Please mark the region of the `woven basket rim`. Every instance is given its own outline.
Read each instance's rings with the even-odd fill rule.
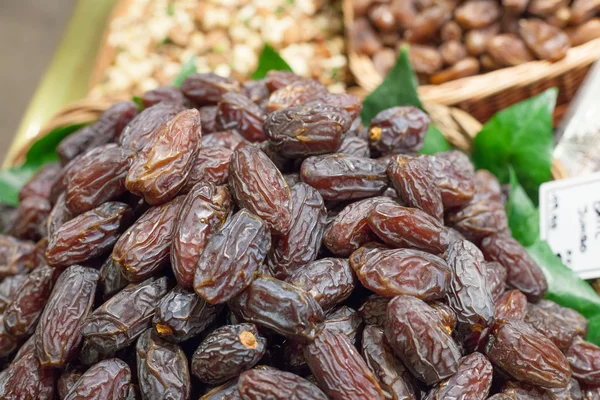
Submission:
[[[447,105],[456,105],[462,102],[486,98],[513,88],[524,87],[540,81],[550,80],[571,70],[588,66],[600,58],[600,37],[591,41],[569,49],[565,58],[556,62],[552,62],[540,60],[530,62],[448,82],[440,85],[423,85],[418,88],[419,95],[423,101]],[[357,84],[368,91],[374,90],[384,79],[376,70],[372,61],[368,56],[357,53],[354,49],[351,36],[349,32],[354,22],[352,0],[343,0],[343,7],[349,68]]]

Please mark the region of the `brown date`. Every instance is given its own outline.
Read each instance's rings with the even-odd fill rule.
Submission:
[[[496,301],[495,308],[495,317],[498,319],[507,319],[524,320],[527,311],[528,305],[526,296],[518,290],[510,290],[501,295]]]
[[[393,297],[401,294],[414,296],[426,300],[435,300],[444,296],[450,277],[450,270],[444,260],[436,256],[418,250],[406,249],[395,249],[393,250],[376,250],[369,254],[365,262],[359,265],[352,264],[354,270],[363,286],[382,296]]]
[[[384,297],[376,295],[370,295],[365,301],[358,310],[359,315],[362,319],[367,325],[376,325],[380,327],[384,327],[387,316],[387,305],[391,299]]]
[[[328,225],[325,231],[323,239],[323,243],[333,254],[344,257],[348,256],[358,249],[366,243],[376,238],[367,221],[367,217],[369,213],[377,204],[384,203],[393,203],[392,199],[385,197],[375,197],[358,201],[350,204],[343,209]]]
[[[314,80],[300,80],[292,82],[283,88],[275,90],[269,97],[267,104],[267,111],[271,113],[278,110],[302,105],[312,100],[319,99],[328,92],[326,87]]]
[[[442,69],[443,65],[443,59],[440,52],[435,47],[416,44],[412,44],[409,48],[409,59],[413,68],[414,68],[415,72],[422,74],[432,74]],[[400,2],[404,2],[400,0]]]
[[[191,385],[187,356],[178,345],[166,341],[155,335],[150,329],[141,335],[136,344],[137,364],[137,373],[140,391],[143,399],[151,400],[174,399],[186,399],[190,397]]]
[[[150,327],[156,304],[168,292],[166,276],[155,280],[151,278],[138,284],[131,284],[115,295],[94,311],[84,320],[81,331],[87,342],[103,352],[115,351],[126,347],[135,341],[142,332]]]
[[[480,353],[475,352],[463,358],[460,362],[456,373],[442,382],[431,390],[425,399],[426,400],[463,399],[478,400],[486,400],[491,387],[493,371],[492,366],[488,359]]]
[[[161,103],[147,108],[134,118],[123,130],[119,138],[118,142],[123,148],[128,149],[136,153],[142,150],[155,133],[159,129],[173,118],[179,113],[186,109],[183,105],[176,103]]]
[[[36,246],[31,242],[19,240],[11,236],[0,234],[0,278],[4,278],[8,276],[12,276],[25,273],[37,266],[36,255]]]
[[[459,151],[449,151],[451,152],[439,153],[434,156],[420,156],[429,160],[429,170],[440,190],[443,204],[445,209],[462,206],[471,201],[474,195],[474,168],[467,156],[463,153]]]
[[[354,48],[362,54],[372,56],[380,50],[382,49],[382,44],[379,37],[366,17],[359,17],[354,21],[349,33]],[[353,2],[354,5],[357,2]]]
[[[600,347],[592,343],[586,341],[581,338],[577,337],[573,341],[569,348],[565,351],[565,355],[571,367],[572,375],[581,383],[589,385],[600,385]]]
[[[328,400],[327,396],[318,387],[301,377],[297,375],[287,372],[275,370],[268,370],[252,369],[241,374],[238,383],[238,390],[243,400],[259,400],[263,399],[280,400]]]
[[[451,272],[446,297],[449,306],[456,313],[459,330],[470,333],[480,332],[493,322],[495,309],[493,298],[487,285],[483,253],[473,244],[465,240],[460,240],[452,243],[446,252],[445,257]]]
[[[165,203],[174,198],[184,185],[190,173],[200,145],[201,133],[199,112],[193,108],[177,114],[174,118],[157,130],[149,139],[144,148],[137,152],[134,157],[126,179],[126,186],[129,191],[144,198],[146,202],[152,205]]]
[[[279,154],[291,158],[297,158],[332,153],[338,150],[342,142],[343,133],[349,129],[352,121],[351,117],[343,108],[321,103],[295,107],[278,110],[268,115],[264,125],[265,133],[270,143]]]
[[[4,317],[0,314],[0,357],[4,358],[10,356],[18,347],[19,349],[20,341],[7,332],[6,328],[3,322]]]
[[[216,233],[209,238],[198,261],[194,277],[193,286],[196,293],[203,299],[211,304],[224,303],[240,293],[250,284],[260,265],[262,265],[271,246],[271,237],[267,224],[263,220],[243,209],[228,219]]]
[[[297,183],[291,187],[292,209],[292,220],[289,232],[273,239],[272,251],[268,261],[269,268],[276,278],[284,279],[290,274],[316,259],[321,245],[326,223],[326,211],[323,198],[315,189],[305,183]]]
[[[438,85],[450,81],[475,75],[479,72],[480,68],[479,61],[473,57],[467,57],[462,59],[455,64],[431,76],[430,80],[432,84]]]
[[[125,181],[130,164],[130,160],[133,153],[114,144],[111,144],[96,148],[92,152],[84,153],[78,162],[77,166],[69,176],[65,193],[65,203],[71,215],[78,215],[99,206],[103,203],[114,199],[126,192]]]
[[[274,233],[280,235],[288,232],[292,222],[292,202],[291,192],[281,173],[264,152],[253,146],[246,146],[235,151],[231,159],[229,170],[229,183],[231,192],[236,202],[240,208],[245,208],[265,221]]]
[[[237,325],[226,325],[214,331],[205,338],[194,354],[191,365],[192,373],[203,382],[213,384],[219,384],[237,376],[242,372],[255,366],[266,351],[267,340],[259,334],[255,325],[246,323]]]
[[[34,270],[27,276],[27,280],[23,283],[13,300],[9,303],[4,312],[4,325],[8,333],[16,337],[26,337],[34,333],[36,326],[48,299],[55,281],[60,272],[56,269],[43,265]]]
[[[321,103],[343,108],[349,115],[351,120],[353,121],[360,117],[361,112],[363,107],[360,98],[357,97],[349,93],[334,93],[328,92],[318,97],[320,98],[306,103],[311,105]]]
[[[386,173],[386,165],[372,159],[351,156],[343,154],[330,154],[328,155],[308,157],[302,164],[300,171],[302,181],[317,189],[325,200],[354,200],[377,195],[383,192],[387,186],[388,180]]]
[[[325,393],[333,400],[344,400],[350,398],[358,400],[370,400],[383,398],[383,392],[373,373],[362,358],[358,351],[344,334],[327,330],[322,330],[312,343],[305,346],[304,352],[307,363],[312,373]]]
[[[62,372],[57,382],[57,390],[59,399],[64,399],[70,391],[74,386],[77,381],[86,370],[84,367],[72,367],[74,368],[69,368]]]
[[[440,52],[444,61],[446,65],[454,65],[460,61],[468,56],[467,50],[465,46],[461,41],[457,40],[450,40],[443,43],[440,47]]]
[[[438,301],[435,301],[428,303],[439,315],[445,328],[447,332],[451,333],[455,330],[457,323],[457,316],[453,309],[445,303]]]
[[[119,266],[114,261],[111,254],[104,262],[100,269],[100,278],[99,283],[103,297],[103,300],[107,300],[130,283],[122,275]]]
[[[560,324],[569,327],[575,331],[578,336],[585,337],[587,333],[588,323],[586,318],[575,310],[561,306],[549,300],[543,299],[534,304],[539,308],[553,315],[553,317],[558,319]]]
[[[241,93],[230,92],[223,95],[217,107],[216,121],[217,129],[222,130],[234,130],[251,142],[258,142],[266,139],[265,134],[263,131],[263,126],[266,116],[263,110],[249,98]]]
[[[52,369],[43,367],[39,362],[36,354],[32,352],[24,355],[9,365],[0,385],[0,398],[7,400],[50,400],[54,399],[54,372]]]
[[[60,171],[63,168],[57,163],[50,163],[43,166],[24,184],[19,193],[19,201],[23,201],[26,197],[39,197],[47,199],[50,199],[52,187],[56,182],[59,177]]]
[[[66,199],[64,191],[57,199],[48,217],[46,230],[48,238],[52,238],[56,232],[63,224],[67,222],[75,216],[67,209],[66,203]]]
[[[487,44],[489,40],[500,33],[501,27],[499,23],[495,23],[486,27],[475,29],[469,30],[465,35],[465,44],[467,48],[468,53],[472,56],[478,56],[486,52],[487,48]]]
[[[233,151],[223,147],[202,147],[197,154],[190,172],[188,180],[182,190],[182,192],[187,193],[197,184],[201,182],[209,182],[215,185],[223,185],[228,182],[229,172],[229,164]]]
[[[162,102],[171,103],[181,104],[185,105],[187,101],[182,92],[177,88],[169,86],[164,86],[145,92],[141,99],[143,107],[146,109]]]
[[[541,307],[536,304],[528,304],[524,320],[527,323],[539,332],[543,334],[551,340],[557,347],[563,351],[568,349],[576,336],[583,333],[578,328],[575,321],[569,318],[564,318],[560,313],[561,307],[554,303],[554,307]],[[541,300],[546,304],[551,303],[549,300]]]
[[[326,314],[326,318],[322,325],[322,329],[339,332],[347,336],[351,343],[355,345],[357,344],[359,338],[359,334],[363,326],[361,318],[355,310],[347,306],[342,306],[338,308],[330,311]]]
[[[523,19],[519,21],[519,34],[531,51],[540,59],[552,61],[557,61],[565,57],[570,46],[569,38],[565,32],[539,19],[533,18],[528,19]]]
[[[343,136],[342,143],[336,153],[346,154],[352,156],[370,158],[370,149],[369,145],[368,140],[355,136],[350,136],[347,134]]]
[[[270,94],[269,90],[266,83],[266,79],[257,80],[247,81],[242,83],[242,92],[255,103],[260,104],[267,101]]]
[[[80,330],[83,321],[88,315],[93,306],[99,274],[95,269],[75,265],[68,268],[59,276],[37,326],[35,334],[35,342],[37,354],[42,366],[63,367],[77,354],[77,350],[83,339]]]
[[[80,263],[102,255],[111,249],[121,234],[130,223],[133,217],[131,208],[127,204],[116,202],[107,202],[70,220],[62,225],[50,239],[46,253],[46,260],[52,267],[64,267],[76,263]]]
[[[567,386],[571,378],[571,371],[568,361],[556,346],[546,337],[528,326],[525,322],[514,320],[500,320],[495,321],[492,331],[485,348],[485,352],[493,364],[514,378],[525,383],[551,388],[563,388]]]
[[[211,325],[222,310],[221,306],[212,305],[204,301],[194,293],[185,290],[177,285],[174,289],[162,298],[156,307],[153,322],[156,332],[161,336],[168,340],[175,342],[181,342],[193,337],[204,331]]]
[[[509,232],[508,222],[504,206],[500,201],[491,201],[487,199],[479,199],[476,193],[472,201],[468,203],[462,208],[451,210],[446,214],[446,223],[465,236],[466,238],[475,243],[479,243],[486,237],[496,234]]]
[[[427,114],[415,107],[407,106],[399,106],[387,109],[380,112],[372,119],[369,128],[369,139],[372,150],[385,154],[404,153],[418,151],[422,148],[425,135],[431,121]]]
[[[235,80],[231,78],[222,77],[213,73],[193,73],[186,78],[182,83],[181,90],[185,96],[198,106],[214,105],[218,104],[226,93],[231,92],[241,92],[241,85]]]
[[[119,267],[123,276],[129,281],[138,282],[147,278],[168,264],[171,246],[178,215],[186,196],[179,196],[170,202],[159,206],[154,206],[147,211],[119,238],[114,247],[112,255],[113,260]]]
[[[124,129],[134,118],[138,112],[138,106],[131,101],[117,103],[105,110],[97,121],[90,125],[84,127],[63,139],[56,149],[63,165],[74,159],[78,155],[90,149],[116,141],[119,137]]]
[[[202,130],[204,136],[218,131],[216,124],[217,106],[216,105],[212,106],[204,106],[199,108]]]
[[[19,292],[22,285],[27,279],[28,275],[24,274],[20,274],[18,275],[5,277],[0,284],[0,313],[2,313],[12,301],[16,296]]]
[[[566,388],[556,388],[548,389],[549,395],[551,392],[551,396],[554,396],[552,400],[586,400],[588,399],[583,397],[583,392],[579,383],[575,378],[572,378]]]
[[[420,157],[416,158],[408,156],[397,156],[392,159],[387,168],[387,173],[391,183],[402,201],[408,206],[421,210],[443,223],[443,217],[444,207],[442,200],[441,192],[437,184],[434,176],[430,171],[431,168],[429,159]]]
[[[383,391],[386,400],[408,400],[416,398],[415,390],[413,386],[411,375],[406,368],[394,355],[390,346],[386,341],[383,329],[374,325],[367,325],[363,331],[361,351],[367,365],[376,377]]]
[[[452,18],[452,10],[445,3],[441,2],[436,4],[432,3],[430,7],[425,8],[416,14],[409,27],[404,33],[404,38],[411,43],[422,43],[430,40],[435,37],[442,26]]]
[[[502,66],[516,66],[534,60],[533,56],[527,47],[524,41],[514,34],[502,34],[494,37],[487,42],[487,50],[488,52],[495,62]]]
[[[439,314],[423,301],[414,297],[401,295],[396,297],[388,304],[385,331],[385,335],[394,352],[403,362],[406,367],[420,380],[429,385],[433,385],[454,374],[457,370],[461,355],[458,347],[448,332]]]
[[[194,275],[198,262],[210,239],[223,225],[230,211],[231,206],[228,188],[222,186],[216,187],[210,182],[200,182],[187,195],[181,206],[173,230],[170,257],[173,272],[180,286],[186,289],[192,289],[194,284]]]
[[[239,134],[233,131],[219,131],[207,135],[203,135],[201,143],[203,148],[212,147],[217,147],[226,148],[232,151],[245,146],[250,143]]]
[[[528,298],[528,300],[534,302],[543,297],[547,289],[547,283],[544,274],[540,268],[527,252],[526,249],[510,236],[498,235],[486,237],[482,242],[481,247],[482,251],[488,261],[496,261],[503,265],[507,271],[507,277],[506,282],[508,287],[517,289],[524,293]]]
[[[349,265],[348,260],[336,258],[324,258],[309,263],[291,273],[287,276],[286,281],[310,293],[324,310],[328,309],[342,302],[351,295],[356,285],[356,279]]]
[[[51,211],[51,204],[47,199],[35,196],[30,196],[21,201],[17,208],[14,223],[9,231],[10,235],[23,240],[31,240],[36,241],[46,236],[45,225],[47,219]]]
[[[407,248],[411,248],[435,253],[443,253],[447,248],[449,244],[449,234],[446,228],[434,218],[419,210],[408,208],[395,204],[382,203],[376,206],[369,213],[367,217],[368,224],[378,237],[386,243],[394,247]]]
[[[302,77],[297,75],[292,72],[286,71],[271,70],[267,72],[264,81],[266,86],[269,92],[273,92],[277,90],[285,87],[294,82],[304,80]]]
[[[92,366],[80,377],[64,400],[76,400],[80,399],[93,400],[117,400],[126,399],[130,389],[131,377],[131,371],[128,365],[118,358],[107,359]]]
[[[238,379],[233,379],[228,382],[222,385],[216,387],[208,392],[199,399],[201,400],[242,400],[238,390]]]
[[[503,294],[506,288],[506,284],[507,272],[506,268],[497,262],[485,262],[486,279],[487,283],[489,289],[492,296],[495,301]]]
[[[303,342],[313,340],[316,334],[318,323],[324,320],[323,310],[310,294],[288,283],[270,277],[262,276],[253,281],[248,288],[230,302],[230,307],[245,320],[270,329],[284,336]]]
[[[488,0],[468,0],[458,7],[455,11],[455,19],[464,29],[473,29],[482,28],[488,26],[497,20],[501,15],[502,10],[501,9],[496,1]]]

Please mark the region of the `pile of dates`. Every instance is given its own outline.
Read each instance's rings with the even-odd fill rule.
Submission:
[[[488,71],[514,66],[535,60],[557,61],[565,57],[569,48],[600,37],[600,1],[596,0],[380,0],[350,0],[353,5],[355,20],[350,30],[351,45],[354,50],[371,58],[377,71],[382,75],[386,75],[396,61],[398,49],[405,43],[410,43],[410,56],[411,62],[422,83],[438,84]]]
[[[0,399],[214,399],[275,400],[600,399],[600,347],[584,340],[588,324],[581,314],[543,299],[548,286],[541,269],[509,232],[500,184],[488,171],[475,171],[467,156],[455,150],[431,156],[417,155],[431,120],[418,108],[398,106],[382,111],[365,127],[360,120],[361,100],[349,94],[331,94],[320,83],[273,70],[265,79],[244,84],[211,74],[192,74],[180,88],[159,88],[143,95],[143,112],[132,102],[116,103],[95,122],[64,139],[57,148],[62,163],[47,165],[22,188],[19,205],[5,235],[0,235],[0,355],[3,361],[0,383]]]

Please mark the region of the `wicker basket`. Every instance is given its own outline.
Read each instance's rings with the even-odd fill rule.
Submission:
[[[513,104],[538,94],[551,87],[557,87],[559,91],[557,112],[564,111],[564,107],[559,107],[570,102],[593,63],[600,58],[600,37],[585,44],[570,49],[563,60],[553,63],[545,61],[534,61],[517,66],[498,70],[476,76],[464,78],[438,85],[425,85],[419,87],[419,96],[423,101],[461,108],[482,122],[487,121],[493,114]],[[343,0],[344,21],[346,26],[347,50],[350,69],[358,85],[370,92],[381,84],[383,78],[377,72],[371,59],[367,56],[356,53],[348,32],[353,23],[353,0]]]

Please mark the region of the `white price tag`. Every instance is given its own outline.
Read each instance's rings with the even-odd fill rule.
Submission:
[[[561,258],[562,262],[576,272],[582,280],[600,277],[600,172],[582,177],[572,178],[544,183],[540,188],[540,231],[541,239],[547,241],[552,250]]]

